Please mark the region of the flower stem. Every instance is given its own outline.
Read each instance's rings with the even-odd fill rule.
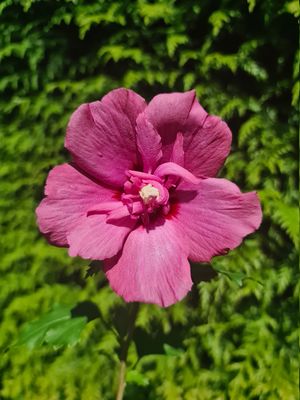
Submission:
[[[123,400],[125,390],[126,382],[126,363],[127,359],[128,351],[134,330],[135,326],[135,322],[138,314],[139,307],[139,303],[131,303],[129,309],[129,314],[127,332],[121,342],[120,365],[119,371],[118,388],[116,398],[116,400]]]

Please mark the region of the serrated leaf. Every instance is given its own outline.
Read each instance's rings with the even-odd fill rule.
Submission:
[[[188,38],[186,35],[182,34],[177,34],[171,33],[167,38],[166,44],[168,53],[169,56],[172,57],[174,55],[177,48],[180,45],[187,43],[188,39]]]
[[[212,32],[214,36],[217,36],[224,25],[228,24],[230,20],[230,16],[223,11],[219,10],[212,13],[209,18],[209,22],[212,26],[213,28]]]
[[[222,274],[226,276],[231,280],[236,283],[239,287],[242,287],[244,284],[244,280],[249,279],[254,281],[262,285],[262,283],[253,278],[249,276],[248,276],[242,272],[238,272],[226,271],[218,268],[214,266],[214,268],[217,272]]]
[[[72,345],[78,341],[81,332],[87,321],[87,317],[77,317],[73,318],[71,315],[71,311],[69,307],[59,306],[52,311],[43,316],[38,320],[27,323],[21,331],[19,338],[13,345],[16,346],[26,345],[30,350],[45,343],[47,343],[57,347],[64,345]]]
[[[47,331],[45,335],[45,342],[52,345],[56,348],[63,346],[71,346],[75,344],[79,341],[80,335],[83,329],[87,322],[87,317],[77,317],[75,318],[71,318],[62,322],[58,325],[55,326]]]
[[[298,207],[295,207],[287,205],[282,202],[276,202],[276,209],[274,215],[280,224],[286,231],[294,243],[296,248],[298,248],[299,236],[299,211]]]

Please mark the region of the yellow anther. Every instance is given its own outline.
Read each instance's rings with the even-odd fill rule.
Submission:
[[[159,190],[151,185],[152,184],[146,184],[139,192],[140,196],[143,200],[144,203],[147,204],[150,202],[159,198]]]

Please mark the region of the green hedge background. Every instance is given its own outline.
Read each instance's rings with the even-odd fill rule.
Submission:
[[[260,230],[227,256],[214,258],[213,267],[226,272],[207,282],[200,282],[185,300],[167,309],[143,304],[137,322],[137,328],[129,353],[129,371],[125,399],[205,400],[298,399],[298,335],[297,326],[299,283],[298,258],[298,171],[297,112],[299,96],[298,1],[266,0],[85,0],[1,0],[0,5],[0,152],[1,261],[0,398],[4,400],[83,400],[114,399],[118,364],[118,336],[112,327],[125,312],[125,304],[110,290],[102,273],[86,279],[87,262],[67,257],[67,250],[51,247],[37,231],[34,210],[43,195],[43,186],[49,169],[69,158],[63,147],[65,129],[69,116],[79,104],[96,100],[113,88],[124,86],[135,90],[147,99],[160,92],[196,89],[199,100],[210,113],[219,115],[227,121],[233,132],[232,152],[221,174],[239,184],[243,191],[257,189],[263,205],[264,220]],[[54,348],[46,345],[30,350],[25,347],[11,348],[23,325],[53,309],[54,304],[71,305],[87,300],[96,303],[102,316],[86,324],[77,345]]]

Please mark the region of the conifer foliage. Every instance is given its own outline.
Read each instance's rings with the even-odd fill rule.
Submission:
[[[256,187],[263,205],[264,219],[261,229],[227,256],[214,258],[212,265],[219,274],[211,280],[197,283],[187,299],[165,310],[152,305],[141,305],[132,344],[129,348],[126,399],[201,400],[249,399],[294,400],[298,393],[297,350],[297,322],[299,287],[298,258],[297,151],[297,110],[299,98],[299,53],[297,46],[299,7],[298,1],[177,0],[2,0],[0,6],[0,125],[1,233],[0,348],[2,352],[0,359],[0,398],[4,400],[80,400],[114,399],[120,336],[126,320],[126,307],[108,286],[102,273],[82,260],[69,258],[66,251],[49,245],[36,229],[34,210],[42,196],[44,182],[49,170],[55,165],[66,161],[68,156],[62,149],[67,119],[79,104],[98,99],[111,89],[122,86],[133,89],[147,99],[160,92],[196,89],[199,100],[210,113],[220,115],[227,121],[233,132],[232,152],[221,174],[238,183],[244,192]],[[50,314],[62,319],[71,338],[69,343],[51,324],[31,340],[31,348],[21,343],[28,333],[28,322],[38,320],[48,323]],[[97,313],[91,317],[83,310],[92,304]],[[200,270],[205,271],[208,266],[194,265],[195,281]],[[76,330],[71,330],[66,321],[71,321]],[[21,348],[12,344],[18,340]]]

